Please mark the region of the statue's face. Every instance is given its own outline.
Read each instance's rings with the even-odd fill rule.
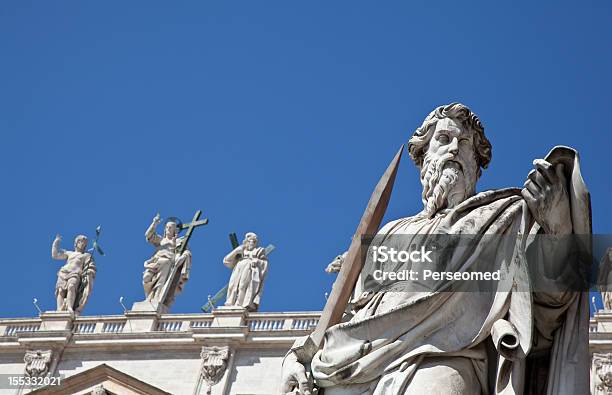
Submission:
[[[177,230],[177,224],[173,222],[167,222],[165,226],[165,236],[169,238],[172,238],[176,236]]]
[[[257,247],[257,239],[253,237],[251,237],[246,240],[246,246],[247,250],[252,250]]]
[[[81,238],[77,237],[75,240],[75,249],[77,252],[81,252],[81,253],[85,251],[87,247],[88,243],[88,242],[87,238]]]
[[[478,172],[478,165],[476,161],[473,137],[473,132],[464,128],[461,124],[450,118],[443,118],[436,123],[434,132],[430,141],[425,155],[421,178],[424,189],[423,200],[435,199],[436,211],[444,207],[452,208],[474,193]]]

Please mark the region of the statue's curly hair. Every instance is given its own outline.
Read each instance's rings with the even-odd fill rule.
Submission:
[[[443,118],[450,118],[461,123],[464,127],[474,131],[474,139],[475,155],[476,161],[479,166],[479,176],[481,168],[487,168],[492,156],[492,148],[491,144],[484,134],[484,127],[477,115],[472,112],[468,107],[457,102],[438,107],[428,115],[421,126],[417,128],[408,143],[408,150],[411,158],[420,170],[422,166],[426,150],[433,135],[436,123]]]

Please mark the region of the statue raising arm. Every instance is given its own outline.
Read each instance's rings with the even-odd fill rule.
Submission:
[[[151,225],[150,225],[145,233],[145,237],[147,241],[155,246],[159,246],[160,243],[162,239],[162,237],[156,233],[156,229],[159,224],[161,221],[159,213],[153,218]]]
[[[56,283],[55,292],[58,311],[66,311],[80,313],[84,307],[88,299],[92,289],[96,271],[95,263],[91,254],[87,250],[87,237],[83,235],[79,235],[75,238],[74,247],[74,251],[67,251],[60,248],[61,239],[61,235],[56,235],[52,245],[52,249],[51,254],[53,259],[66,261],[58,272],[58,278]]]
[[[51,253],[52,259],[59,260],[64,260],[68,259],[68,254],[67,256],[66,251],[60,248],[60,244],[62,239],[61,235],[57,234],[52,244],[52,248]]]

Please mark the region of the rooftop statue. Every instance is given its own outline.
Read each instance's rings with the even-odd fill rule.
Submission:
[[[248,232],[245,236],[243,243],[234,248],[224,259],[223,262],[228,268],[232,269],[227,291],[226,306],[239,306],[251,311],[257,311],[259,307],[261,294],[265,277],[268,269],[268,259],[266,249],[259,246],[258,238],[256,234],[252,232]]]
[[[179,235],[179,231],[177,222],[170,220],[165,223],[163,235],[156,234],[156,227],[162,222],[158,213],[153,219],[151,224],[145,234],[146,240],[155,247],[155,252],[151,258],[144,262],[143,283],[146,299],[150,302],[157,304],[163,303],[169,305],[171,301],[167,300],[161,301],[162,293],[165,287],[169,286],[171,270],[173,266],[180,268],[180,273],[178,279],[176,293],[180,292],[189,278],[191,266],[192,256],[190,251],[186,248],[181,254],[180,250],[183,240]]]
[[[57,273],[57,280],[55,291],[57,306],[57,311],[66,311],[79,314],[83,309],[91,294],[96,272],[96,267],[92,254],[87,251],[88,240],[86,236],[82,235],[78,235],[74,241],[74,251],[61,249],[60,245],[62,238],[58,233],[53,241],[51,254],[53,259],[67,261]]]
[[[158,311],[167,312],[174,301],[177,294],[181,292],[190,275],[192,260],[192,255],[188,247],[188,242],[195,227],[207,224],[209,219],[199,220],[202,211],[197,211],[192,222],[188,224],[182,224],[178,218],[171,217],[165,221],[163,235],[157,234],[155,229],[162,223],[159,213],[155,216],[145,233],[146,240],[155,247],[155,252],[152,257],[144,262],[143,286],[146,297],[145,301],[135,303],[133,309],[140,310],[152,309]],[[186,235],[182,237],[178,235],[182,229],[187,229]]]

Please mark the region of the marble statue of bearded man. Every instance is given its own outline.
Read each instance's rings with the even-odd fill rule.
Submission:
[[[539,286],[536,293],[530,271],[549,270],[545,246],[529,244],[532,235],[548,235],[555,239],[577,234],[591,234],[589,195],[582,180],[576,151],[564,148],[571,153],[569,161],[555,165],[543,159],[536,159],[523,189],[511,188],[475,193],[476,182],[491,160],[491,145],[477,116],[465,105],[454,103],[434,109],[408,142],[410,156],[420,170],[424,209],[416,215],[389,222],[379,230],[377,237],[398,236],[399,249],[410,250],[417,235],[469,235],[477,241],[467,249],[457,249],[442,262],[448,271],[465,272],[484,250],[488,251],[492,260],[504,269],[504,287],[488,292],[453,292],[433,290],[371,292],[349,321],[332,326],[326,331],[323,346],[306,360],[297,349],[289,351],[284,360],[281,376],[281,394],[296,390],[302,394],[312,393],[312,382],[327,395],[369,394],[402,395],[547,394],[564,395],[588,393],[588,295],[569,288]],[[579,264],[559,249],[550,255],[563,268],[572,268]],[[438,289],[454,289],[458,281],[450,280]],[[485,235],[501,236],[496,238],[479,237]]]
[[[245,236],[243,243],[230,252],[223,260],[224,265],[233,270],[228,285],[226,302],[225,306],[239,306],[251,311],[257,311],[259,306],[263,283],[267,273],[268,265],[268,260],[264,248],[258,246],[258,238],[256,234],[252,232],[248,232]]]

